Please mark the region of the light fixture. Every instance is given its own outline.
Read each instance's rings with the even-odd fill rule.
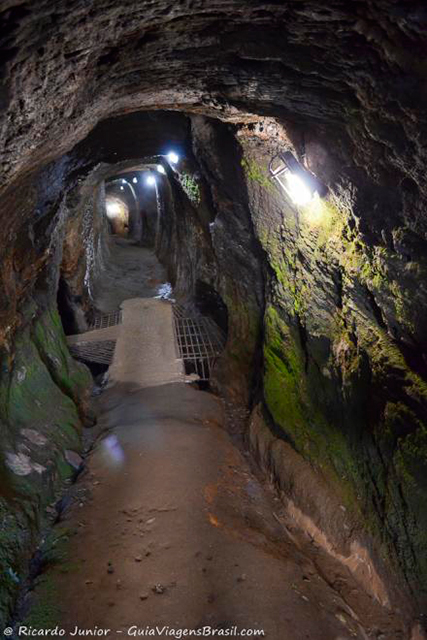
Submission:
[[[150,186],[154,186],[156,184],[156,180],[154,176],[151,174],[149,174],[146,178],[146,184]]]
[[[275,179],[285,192],[294,204],[303,206],[309,203],[317,190],[317,186],[314,177],[304,169],[291,152],[287,151],[276,155],[269,163],[269,170],[271,177]]]
[[[137,184],[138,180],[137,181],[137,177],[133,177],[132,182],[135,184]]]
[[[118,216],[121,212],[122,208],[118,202],[114,201],[107,201],[106,204],[106,214],[109,219],[114,218]]]
[[[120,186],[120,190],[124,191],[122,190],[124,190],[124,186]]]
[[[295,204],[300,205],[306,205],[311,201],[313,194],[300,176],[289,171],[285,176],[287,184],[287,191],[290,197]]]
[[[158,164],[156,168],[158,172],[162,174],[166,174],[166,172],[163,166],[164,165]]]
[[[179,160],[179,156],[174,152],[172,151],[168,153],[167,156],[168,161],[172,164],[177,164]]]
[[[121,180],[122,184],[126,184],[126,180],[124,179]]]

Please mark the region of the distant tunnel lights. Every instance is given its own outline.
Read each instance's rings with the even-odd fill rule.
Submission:
[[[163,166],[164,165],[158,164],[157,167],[156,166],[158,172],[162,174],[166,174],[166,172]]]
[[[179,156],[174,152],[172,151],[168,153],[167,156],[168,161],[172,164],[177,164],[179,160]]]
[[[133,177],[132,182],[135,184],[137,184],[138,180],[137,181],[137,177]]]
[[[118,217],[122,212],[123,207],[121,207],[119,203],[116,201],[107,201],[106,204],[106,214],[108,218],[112,219]]]
[[[276,156],[270,161],[269,170],[270,174],[279,184],[294,204],[303,206],[309,203],[312,199],[316,191],[316,185],[313,178],[300,164],[296,159],[291,152],[287,151]]]

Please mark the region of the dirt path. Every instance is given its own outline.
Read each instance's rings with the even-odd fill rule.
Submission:
[[[58,527],[58,548],[63,548],[64,558],[40,578],[29,623],[38,621],[49,598],[55,600],[54,615],[71,636],[76,625],[84,630],[111,629],[101,637],[135,636],[152,637],[180,637],[178,629],[213,628],[217,636],[240,637],[264,637],[274,640],[335,640],[368,639],[396,640],[404,638],[392,616],[361,593],[335,563],[321,560],[330,574],[326,580],[318,569],[315,550],[307,552],[288,535],[279,500],[253,470],[249,458],[233,444],[226,431],[222,405],[218,398],[180,382],[144,388],[124,380],[111,387],[100,397],[100,422],[109,435],[98,443],[89,459],[87,469],[79,483],[79,498]],[[340,581],[351,591],[358,610],[351,609],[331,585]],[[238,636],[234,628],[254,630],[246,636]],[[154,626],[170,628],[149,633]],[[264,632],[264,636],[253,635],[255,630]]]
[[[94,293],[97,308],[102,312],[107,313],[117,310],[124,300],[139,297],[152,297],[160,295],[162,291],[168,288],[165,269],[160,264],[152,250],[138,246],[132,241],[122,238],[116,238],[111,244],[108,262],[98,277],[94,289]]]

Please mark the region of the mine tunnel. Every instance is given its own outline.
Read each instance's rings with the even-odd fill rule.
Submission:
[[[426,637],[427,559],[426,117],[425,68],[427,13],[423,2],[391,0],[264,2],[228,0],[164,1],[3,0],[0,4],[0,209],[2,217],[0,287],[0,627],[5,637],[51,636],[264,637],[276,640],[421,640]]]

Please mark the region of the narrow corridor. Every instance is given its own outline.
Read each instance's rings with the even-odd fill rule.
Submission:
[[[249,1],[223,0],[0,0],[0,632],[12,640],[38,636],[262,637],[272,640],[427,640],[427,186],[426,3],[419,0]]]
[[[183,382],[167,383],[168,371],[153,360],[155,353],[167,365],[173,364],[173,331],[165,327],[172,319],[172,303],[155,298],[165,274],[151,252],[116,239],[108,266],[103,276],[97,306],[111,312],[121,303],[124,313],[107,387],[97,399],[100,435],[87,462],[87,467],[77,485],[76,499],[54,530],[54,547],[61,558],[37,579],[31,609],[24,624],[38,624],[49,601],[49,612],[72,637],[75,628],[108,630],[106,636],[146,634],[154,626],[193,630],[212,629],[218,635],[249,629],[248,635],[281,640],[342,640],[376,638],[379,631],[394,634],[381,637],[400,638],[399,624],[357,588],[350,575],[319,551],[307,536],[300,536],[286,517],[278,497],[255,469],[248,454],[234,444],[225,430],[226,418],[220,398]],[[143,327],[144,304],[152,319],[148,337],[139,331]],[[177,379],[185,377],[175,361]],[[53,605],[52,592],[60,595]],[[357,621],[363,611],[363,626]],[[141,350],[138,340],[146,342]]]

